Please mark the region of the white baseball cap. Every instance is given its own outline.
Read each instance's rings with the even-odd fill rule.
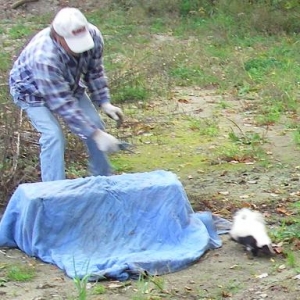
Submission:
[[[89,32],[88,27],[88,22],[86,18],[80,11],[80,10],[76,8],[67,7],[60,10],[55,17],[52,23],[52,25],[56,33],[64,38],[71,51],[75,53],[81,53],[89,50],[94,47],[94,42],[92,37]]]

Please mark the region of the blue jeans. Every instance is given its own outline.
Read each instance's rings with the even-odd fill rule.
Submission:
[[[57,119],[47,107],[34,107],[28,106],[24,108],[32,124],[41,135],[39,140],[40,148],[40,160],[42,181],[46,181],[61,180],[65,179],[65,162],[64,158],[65,146],[65,138],[61,127]],[[89,155],[89,170],[91,174],[95,176],[99,175],[106,176],[111,175],[112,170],[110,163],[106,154],[98,149],[92,138],[84,139]],[[99,129],[104,129],[104,124],[94,105],[85,93],[82,98],[78,100],[80,108]]]

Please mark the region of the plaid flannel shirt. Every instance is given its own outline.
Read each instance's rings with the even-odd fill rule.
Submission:
[[[96,129],[95,125],[91,123],[88,117],[84,115],[78,105],[77,99],[82,96],[87,89],[91,99],[97,106],[110,101],[110,96],[102,61],[103,47],[103,38],[99,30],[91,24],[89,24],[89,30],[95,44],[94,48],[81,54],[77,57],[70,56],[50,35],[50,27],[46,28],[38,33],[27,45],[16,60],[10,73],[9,80],[10,90],[15,102],[22,108],[26,108],[26,106],[45,106],[62,117],[73,132],[84,138],[91,136]]]

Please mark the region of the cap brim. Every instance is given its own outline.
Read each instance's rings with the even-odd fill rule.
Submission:
[[[65,38],[65,40],[71,51],[75,53],[82,53],[91,49],[94,47],[94,42],[89,32],[87,31],[75,37],[69,38]]]

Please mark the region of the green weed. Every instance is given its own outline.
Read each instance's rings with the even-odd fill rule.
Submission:
[[[259,81],[263,80],[263,77],[269,75],[269,73],[273,71],[274,68],[277,68],[281,66],[281,62],[272,57],[261,57],[259,58],[254,58],[249,60],[244,63],[244,67],[245,69],[248,73],[251,79],[256,80],[254,81]]]
[[[133,102],[139,101],[143,101],[147,99],[149,94],[147,89],[140,84],[141,85],[126,86],[122,86],[118,89],[116,91],[114,94],[114,100],[116,103]]]
[[[214,137],[218,135],[220,131],[219,125],[217,120],[213,118],[209,119],[203,119],[189,118],[190,125],[189,126],[190,129],[197,132],[202,136]]]
[[[75,272],[75,277],[74,275],[73,281],[78,293],[78,300],[86,300],[87,298],[87,285],[91,277],[91,274],[88,273],[89,261],[86,265],[86,275],[82,277],[79,276],[75,267],[75,259],[73,256],[73,264]]]
[[[230,297],[234,294],[236,293],[243,288],[242,285],[242,283],[237,280],[230,280],[227,284],[222,287],[222,290],[221,295],[224,296]]]
[[[157,299],[157,300],[161,299],[164,295],[165,290],[164,289],[164,279],[161,277],[149,275],[141,274],[137,282],[137,290],[136,294],[132,297],[132,300],[136,300]]]
[[[111,157],[111,161],[113,168],[116,173],[129,173],[133,171],[134,171],[134,169],[132,165],[131,166],[129,161],[128,163],[128,159],[122,155],[117,155],[117,154]]]
[[[285,220],[282,223],[279,227],[273,230],[270,233],[274,241],[279,242],[283,242],[288,244],[292,244],[294,240],[299,240],[300,238],[300,220],[295,219],[287,224]]]
[[[78,300],[86,300],[87,298],[87,284],[89,280],[90,276],[89,273],[82,278],[77,277],[79,276],[75,276],[73,279],[73,281],[78,292]]]
[[[11,265],[6,268],[6,276],[8,280],[22,282],[29,281],[33,279],[36,275],[35,271],[32,267],[16,265]]]
[[[297,260],[294,252],[290,251],[288,251],[285,253],[287,264],[289,267],[294,268],[297,266]]]
[[[221,100],[218,105],[221,109],[226,109],[231,107],[231,105],[227,102],[223,100]]]
[[[257,124],[257,125],[261,126],[266,125],[272,125],[278,122],[280,119],[282,115],[283,111],[282,106],[277,101],[269,106],[260,107],[260,111],[258,115],[256,115],[255,120]]]
[[[8,35],[9,35],[11,39],[18,39],[22,38],[27,37],[32,34],[33,31],[31,26],[30,25],[18,24],[14,24],[8,31]]]
[[[92,293],[96,295],[105,294],[106,292],[106,288],[105,286],[101,284],[97,284],[93,289]]]
[[[264,150],[260,146],[246,145],[227,144],[223,145],[218,149],[216,151],[214,155],[215,159],[215,161],[224,162],[243,162],[260,161],[265,159],[266,155]]]
[[[241,132],[241,134],[238,134],[233,131],[232,130],[229,134],[229,139],[235,143],[241,145],[250,145],[254,146],[257,145],[261,145],[265,143],[266,142],[265,138],[258,133],[256,132],[246,131],[248,132]]]
[[[300,144],[300,128],[298,124],[294,124],[295,130],[293,132],[293,139],[295,143],[299,148]]]
[[[176,85],[181,86],[202,85],[208,85],[217,83],[217,78],[212,75],[207,75],[203,70],[198,67],[196,67],[192,62],[191,66],[186,65],[182,66],[178,66],[173,69],[170,70],[170,76],[173,77],[173,81],[174,79]]]
[[[9,69],[11,65],[11,58],[10,53],[4,52],[0,52],[0,72],[7,72]]]

